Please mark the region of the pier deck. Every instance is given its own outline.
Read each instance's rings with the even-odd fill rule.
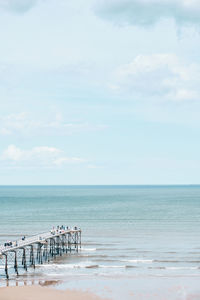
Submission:
[[[24,241],[22,239],[15,241],[10,245],[10,242],[0,246],[0,262],[5,264],[5,270],[6,278],[9,279],[8,270],[8,265],[14,263],[14,268],[17,275],[18,275],[18,261],[21,257],[21,265],[27,272],[28,266],[35,268],[35,263],[42,264],[44,262],[48,262],[52,259],[57,256],[61,256],[65,253],[76,251],[78,252],[79,248],[81,248],[81,230],[76,227],[73,229],[60,229],[39,234],[29,237],[25,237]]]

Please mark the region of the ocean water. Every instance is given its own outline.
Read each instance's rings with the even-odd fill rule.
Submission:
[[[126,286],[132,286],[131,281],[141,279],[148,283],[148,279],[155,282],[164,278],[169,280],[185,278],[191,282],[190,286],[200,278],[200,186],[72,186],[59,186],[13,187],[0,187],[0,243],[9,240],[14,240],[23,235],[30,235],[50,230],[54,226],[58,225],[77,226],[82,228],[82,250],[77,254],[67,255],[52,262],[36,267],[35,271],[31,269],[25,274],[22,268],[18,271],[21,275],[18,280],[38,280],[61,281],[60,288],[66,282],[65,286],[74,288],[76,283],[83,287],[89,287],[91,280],[97,280],[104,285],[104,281],[109,279],[112,285],[118,286],[118,284],[113,284],[113,280],[126,281]],[[5,282],[3,266],[0,265],[0,284]],[[15,277],[10,266],[9,272],[14,281]]]

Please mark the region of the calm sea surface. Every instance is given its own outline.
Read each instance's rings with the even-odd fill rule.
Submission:
[[[48,187],[42,186],[40,187],[0,187],[0,243],[9,240],[16,240],[18,236],[34,234],[50,230],[54,226],[59,225],[76,226],[81,227],[83,247],[81,253],[64,257],[52,263],[37,267],[35,271],[29,269],[27,276],[31,278],[47,278],[51,280],[68,280],[68,278],[106,278],[113,277],[129,278],[141,276],[146,277],[166,277],[170,278],[179,276],[192,278],[200,276],[200,186],[108,186],[90,186],[84,187],[76,186],[72,187],[56,186]],[[0,281],[5,279],[0,274]],[[1,266],[0,273],[4,274]],[[19,270],[24,277],[23,270]]]

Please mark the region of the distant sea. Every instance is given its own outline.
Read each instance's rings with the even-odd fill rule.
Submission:
[[[73,280],[83,282],[83,278],[86,282],[91,278],[100,280],[118,278],[125,280],[136,278],[154,278],[190,278],[199,278],[200,274],[200,186],[17,186],[0,186],[0,243],[9,240],[14,240],[23,235],[30,235],[50,230],[54,226],[61,225],[81,227],[83,244],[81,253],[64,257],[48,264],[37,267],[35,271],[29,269],[28,273],[24,274],[22,269],[20,279],[33,280],[57,280],[69,282]],[[0,280],[1,284],[5,281],[3,268],[0,266]]]

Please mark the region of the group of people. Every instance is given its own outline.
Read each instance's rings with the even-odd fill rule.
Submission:
[[[54,226],[50,232],[53,236],[54,235],[57,234],[62,233],[69,230],[77,230],[79,229],[75,226],[74,228],[71,228],[67,226],[62,226],[64,225],[60,226],[59,225],[55,228]]]
[[[9,241],[4,243],[4,247],[17,247],[18,245],[18,241],[13,241],[15,242]],[[26,237],[24,236],[20,239],[23,241],[24,241]]]
[[[13,242],[11,241],[6,242],[4,243],[4,247],[17,247],[18,246],[18,242],[17,241]]]

